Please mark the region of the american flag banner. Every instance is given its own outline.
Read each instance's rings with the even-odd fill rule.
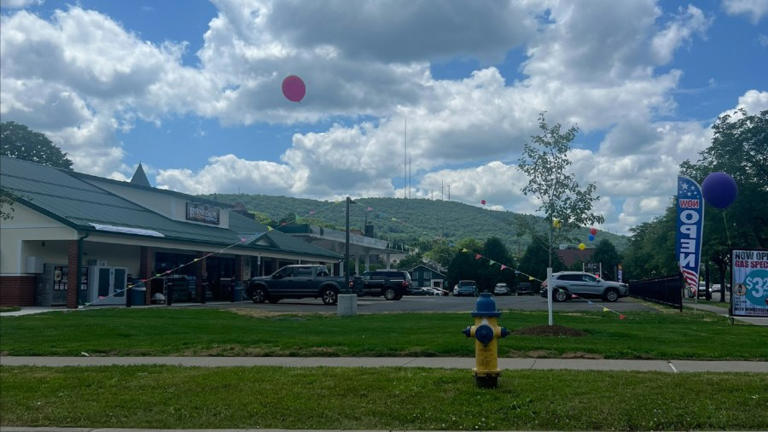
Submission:
[[[695,296],[698,288],[703,229],[704,205],[701,188],[695,181],[687,177],[678,176],[677,209],[676,254],[682,274],[683,273],[686,285]]]

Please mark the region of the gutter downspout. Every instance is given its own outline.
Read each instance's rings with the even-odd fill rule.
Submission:
[[[78,232],[77,249],[77,267],[75,271],[77,272],[77,280],[78,282],[75,288],[77,293],[77,303],[79,307],[85,304],[85,301],[83,291],[81,288],[82,280],[81,270],[82,266],[83,242],[88,236],[89,238],[90,233],[86,233],[81,237]],[[87,288],[85,292],[87,295]]]

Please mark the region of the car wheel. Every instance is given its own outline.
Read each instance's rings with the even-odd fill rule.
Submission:
[[[384,292],[384,298],[389,301],[396,300],[397,294],[397,293],[394,288],[386,288]]]
[[[554,296],[554,300],[558,302],[565,302],[568,298],[568,293],[565,289],[559,288],[555,290]]]
[[[604,299],[609,302],[615,302],[619,299],[619,295],[618,291],[612,288],[605,290],[604,297]]]
[[[337,291],[331,287],[327,287],[322,289],[322,300],[324,304],[329,305],[333,305],[337,303]]]
[[[266,299],[266,293],[263,287],[255,287],[252,292],[252,301],[255,303],[264,303]]]

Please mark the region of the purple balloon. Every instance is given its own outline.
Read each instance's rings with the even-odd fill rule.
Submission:
[[[725,173],[721,172],[715,172],[708,175],[701,184],[704,198],[709,204],[716,208],[723,209],[729,206],[735,199],[738,193],[738,189],[736,183],[732,177]]]

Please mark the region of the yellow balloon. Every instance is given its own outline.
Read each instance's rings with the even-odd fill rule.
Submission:
[[[558,228],[562,227],[561,226],[561,221],[558,219],[553,219],[553,227]]]
[[[580,243],[578,246],[578,247],[580,250],[584,250],[586,247],[587,246],[583,243]]]

